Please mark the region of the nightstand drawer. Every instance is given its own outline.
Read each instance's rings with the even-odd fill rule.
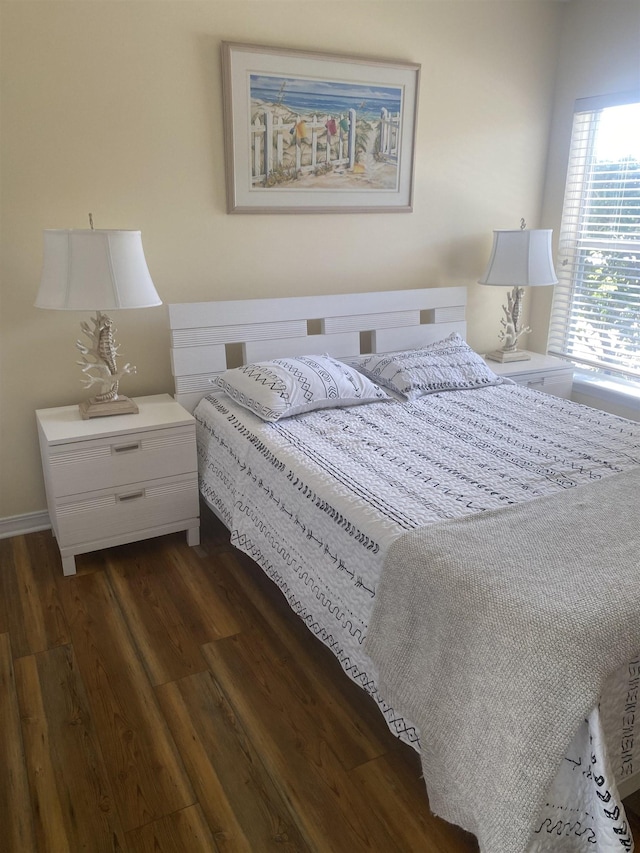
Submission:
[[[149,481],[131,483],[120,488],[100,490],[62,497],[56,504],[56,532],[61,549],[71,544],[77,546],[117,535],[121,536],[178,521],[198,517],[199,503],[197,485],[197,473],[189,474]]]
[[[60,551],[64,576],[76,573],[75,558],[78,554],[184,530],[190,547],[199,543],[199,503],[195,419],[167,393],[134,398],[139,412],[83,420],[76,405],[36,410],[48,510]]]
[[[567,399],[571,398],[573,378],[573,367],[571,363],[559,358],[525,351],[527,358],[522,360],[499,362],[485,356],[485,364],[498,375],[513,381],[518,384],[556,396]]]
[[[161,478],[194,470],[195,460],[195,429],[191,424],[187,426],[123,434],[100,439],[80,441],[50,447],[48,461],[53,496],[76,495],[83,492],[116,487],[129,483]]]

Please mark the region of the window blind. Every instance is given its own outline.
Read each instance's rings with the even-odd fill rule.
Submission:
[[[548,347],[550,353],[566,357],[582,367],[638,380],[640,376],[640,92],[625,95],[577,101],[574,117],[557,263],[558,284],[555,288]]]

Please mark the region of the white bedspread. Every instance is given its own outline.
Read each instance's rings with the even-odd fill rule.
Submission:
[[[476,391],[446,392],[410,404],[384,403],[317,412],[269,425],[225,399],[202,402],[196,411],[202,494],[231,530],[233,543],[249,554],[280,587],[295,612],[335,654],[348,675],[373,696],[394,734],[419,748],[419,732],[379,695],[376,670],[362,647],[386,551],[399,535],[420,526],[557,493],[631,468],[640,463],[640,441],[636,424],[517,386],[501,386]],[[537,826],[535,850],[620,850],[628,835],[623,810],[616,814],[616,781],[637,771],[635,718],[639,663],[633,660],[606,687],[607,706],[580,729],[555,780]],[[605,804],[614,817],[605,817],[593,783],[594,774],[603,775],[613,802]]]

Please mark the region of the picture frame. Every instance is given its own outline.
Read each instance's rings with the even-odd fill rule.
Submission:
[[[222,42],[223,111],[227,204],[228,213],[315,213],[412,212],[413,184],[420,68],[418,64],[228,42]]]

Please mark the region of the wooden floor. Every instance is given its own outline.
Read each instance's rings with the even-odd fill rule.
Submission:
[[[78,575],[64,579],[54,539],[48,531],[0,541],[0,849],[3,853],[133,851],[196,853],[203,851],[345,851],[468,853],[479,850],[474,838],[430,814],[415,752],[392,737],[374,704],[344,674],[328,650],[312,637],[256,566],[230,547],[226,533],[206,512],[202,547],[190,549],[180,534],[78,557]]]

